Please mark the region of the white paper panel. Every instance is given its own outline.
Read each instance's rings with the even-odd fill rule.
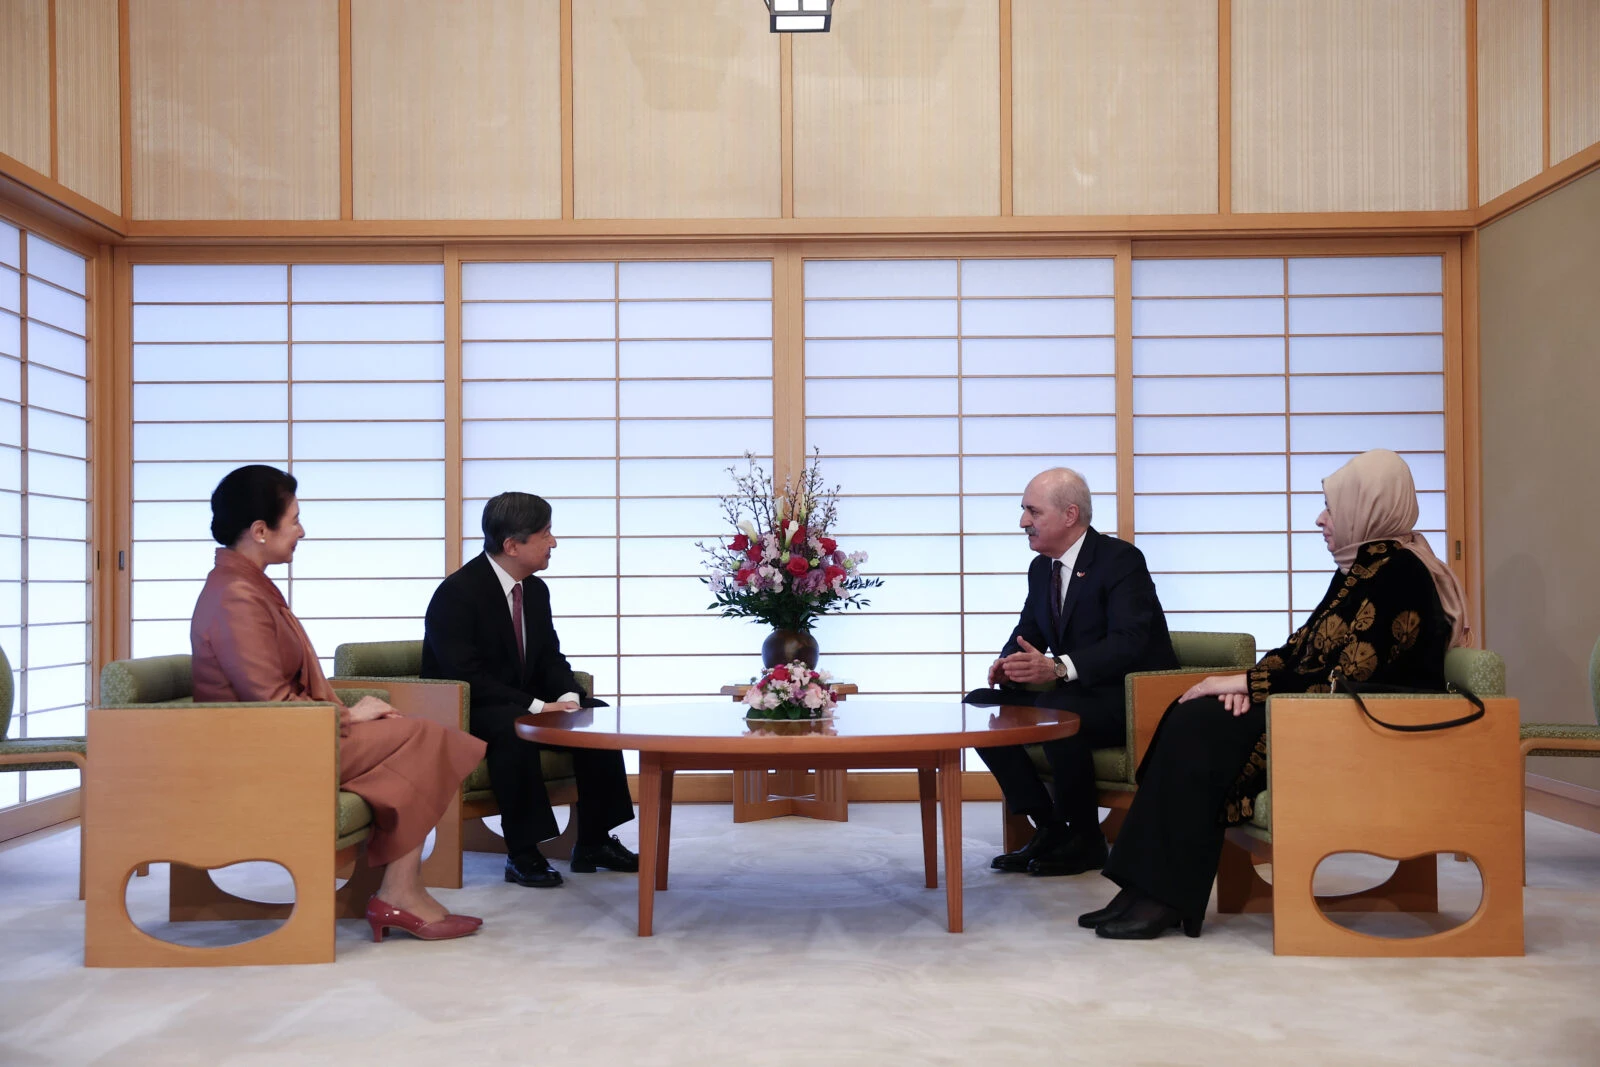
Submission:
[[[296,421],[337,420],[355,417],[377,420],[442,420],[444,416],[444,388],[442,383],[361,382],[357,383],[295,383],[292,391],[293,413]]]
[[[715,696],[722,685],[748,680],[751,673],[760,670],[760,656],[747,652],[742,655],[701,656],[680,654],[649,656],[623,655],[620,664],[620,686],[623,694],[697,695]],[[747,642],[757,635],[746,635]]]
[[[86,582],[54,582],[30,580],[27,584],[28,619],[30,624],[37,623],[42,624],[85,621],[88,617],[88,591]]]
[[[1322,492],[1322,479],[1354,457],[1355,453],[1335,454],[1295,455],[1290,460],[1291,488],[1298,492]],[[1441,452],[1425,453],[1410,452],[1402,456],[1411,470],[1415,486],[1420,491],[1432,490],[1443,492],[1446,486],[1445,457]]]
[[[49,539],[47,531],[45,536],[29,536],[27,554],[30,581],[66,581],[82,583],[88,581],[88,547],[82,542]]]
[[[823,618],[814,631],[820,646],[825,650],[846,649],[855,652],[955,653],[961,652],[961,618],[959,614],[935,615],[902,615],[842,614]]]
[[[1157,496],[1135,495],[1135,529],[1140,532],[1269,532],[1283,529],[1288,515],[1287,502],[1284,496],[1277,494],[1251,495]]]
[[[205,341],[286,341],[288,337],[288,314],[285,305],[234,305],[216,304],[179,306],[167,305],[136,305],[133,309],[133,336],[137,343]]]
[[[1442,334],[1427,335],[1311,337],[1290,338],[1290,370],[1294,373],[1360,373],[1415,372],[1442,373],[1444,369],[1444,344]]]
[[[1280,259],[1134,259],[1132,266],[1133,294],[1137,297],[1256,296],[1282,295],[1284,291],[1284,262]]]
[[[931,378],[912,378],[857,381],[828,379],[807,381],[805,402],[807,413],[821,417],[839,415],[888,415],[955,414],[957,410],[957,392],[955,379]]]
[[[772,345],[770,340],[670,340],[666,341],[624,341],[619,344],[620,375],[625,378],[770,378],[772,371]]]
[[[1289,582],[1285,574],[1167,574],[1154,575],[1157,591],[1165,610],[1176,611],[1215,611],[1219,610],[1264,611],[1288,610]]]
[[[297,381],[363,381],[368,382],[425,381],[442,381],[444,373],[444,350],[442,344],[422,343],[330,344],[309,344],[295,343],[293,353],[293,373]]]
[[[1441,293],[1443,288],[1442,256],[1382,256],[1378,257],[1337,257],[1290,259],[1288,263],[1289,292],[1293,294],[1318,294]]]
[[[807,378],[954,375],[958,368],[958,341],[952,339],[937,339],[810,341],[805,346],[805,367]],[[967,344],[964,355],[970,355],[972,342]]]
[[[47,451],[82,458],[87,458],[87,421],[81,418],[60,415],[29,407],[29,450]]]
[[[732,491],[734,474],[730,473],[730,468],[742,475],[747,468],[743,460],[733,461],[722,459],[624,459],[619,462],[620,493],[627,496],[666,495],[692,495],[715,496]],[[756,461],[770,473],[770,458],[757,456]],[[831,462],[826,469],[831,479],[837,465]]]
[[[552,509],[552,531],[564,539],[575,537],[614,537],[616,532],[616,500],[609,498],[596,499],[545,497]],[[468,497],[463,500],[463,529],[470,535],[476,535],[482,531],[482,515],[487,499]]]
[[[231,460],[204,462],[145,462],[136,458],[133,468],[134,500],[186,500],[207,501],[221,478],[240,463]],[[283,457],[263,458],[259,461],[282,467],[287,464]]]
[[[444,267],[440,264],[298,264],[292,267],[292,292],[295,303],[384,302],[444,302]]]
[[[81,336],[87,334],[87,301],[82,297],[66,292],[61,289],[30,277],[27,283],[28,318],[40,321]]]
[[[616,343],[610,340],[600,341],[495,342],[468,342],[463,345],[463,376],[464,380],[483,379],[515,379],[614,378],[616,370]]]
[[[752,298],[769,299],[772,295],[772,268],[770,260],[720,261],[691,260],[687,261],[647,261],[622,263],[619,267],[620,289],[618,296],[623,299],[667,299]]]
[[[1113,375],[1115,368],[1115,341],[1109,338],[970,338],[961,343],[961,372],[968,375]]]
[[[642,497],[638,498],[623,498],[619,503],[619,531],[623,536],[680,535],[712,539],[726,528],[726,522],[721,515],[717,500],[713,498],[676,498]]]
[[[558,547],[563,557],[553,566],[560,566],[561,572],[548,571],[540,575],[550,590],[553,614],[558,618],[586,616],[604,616],[608,625],[614,626],[618,603],[617,595],[618,581],[614,575],[602,577],[585,578],[563,576],[570,569],[566,555],[575,545],[570,539]],[[613,552],[611,571],[615,571],[615,542],[604,542]],[[464,555],[463,559],[471,559],[472,555]]]
[[[965,418],[962,423],[963,449],[967,454],[1020,454],[1051,455],[1066,443],[1081,454],[1115,453],[1115,419],[1110,416],[1052,417],[1011,417],[982,416]]]
[[[548,497],[612,497],[616,491],[616,466],[614,460],[470,460],[463,464],[463,491],[466,496],[486,499],[502,492],[514,489]]]
[[[825,456],[848,455],[900,455],[956,453],[958,445],[959,423],[955,418],[806,419],[806,439],[808,446],[818,448]]]
[[[223,423],[250,421],[281,421],[287,417],[288,389],[281,383],[208,383],[204,384],[136,384],[132,392],[135,422],[184,422],[203,421]]]
[[[1016,415],[1029,414],[1048,415],[1086,413],[1113,413],[1115,406],[1115,385],[1111,378],[1060,378],[972,379],[962,381],[962,411],[970,415]]]
[[[21,310],[21,275],[13,269],[0,267],[0,309],[8,310],[20,314]]]
[[[865,568],[871,576],[902,575],[917,579],[930,575],[960,573],[961,539],[952,535],[899,536],[893,535],[853,535],[840,541],[840,551],[868,553]],[[897,596],[886,587],[866,594],[875,607],[883,607],[882,596]],[[894,585],[897,590],[902,584],[897,579]]]
[[[1135,336],[1233,336],[1281,334],[1284,327],[1284,301],[1280,299],[1235,298],[1231,299],[1135,299],[1133,303],[1133,331]]]
[[[964,298],[961,305],[961,333],[968,336],[1111,336],[1115,330],[1114,302],[1108,298],[1042,299],[980,299]]]
[[[329,423],[296,423],[292,430],[292,443],[297,466],[300,459],[442,459],[444,451],[444,429],[442,423]]]
[[[443,463],[439,461],[312,462],[295,459],[294,472],[300,483],[298,495],[303,502],[318,499],[376,499],[399,498],[439,499],[443,497],[444,477]]]
[[[830,458],[824,468],[824,478],[830,484],[836,484],[854,494],[868,495],[904,492],[911,488],[923,493],[958,493],[960,488],[960,472],[957,457],[866,458],[862,459]]]
[[[1254,534],[1141,534],[1137,537],[1137,547],[1144,553],[1148,566],[1153,573],[1169,572],[1264,571],[1285,571],[1288,566],[1288,538],[1282,533]]]
[[[466,382],[462,388],[462,406],[464,419],[523,418],[537,417],[578,419],[602,417],[608,419],[616,414],[616,383],[611,381],[507,381],[503,382]]]
[[[1287,478],[1286,465],[1282,455],[1238,455],[1234,456],[1135,456],[1134,483],[1138,491],[1149,493],[1285,491]]]
[[[1295,450],[1307,452],[1347,452],[1381,447],[1400,452],[1442,450],[1444,446],[1444,418],[1442,414],[1390,415],[1366,415],[1296,416],[1291,420],[1290,439]]]
[[[1200,378],[1143,378],[1134,381],[1134,411],[1141,415],[1200,414],[1209,415],[1256,414],[1281,413],[1286,408],[1285,379],[1280,376],[1275,378],[1256,377]]]
[[[854,681],[864,694],[915,693],[956,696],[961,692],[961,663],[958,655],[910,655],[846,652],[825,652],[828,669],[840,679]]]
[[[58,330],[44,324],[30,321],[27,325],[28,358],[31,363],[47,365],[81,377],[87,374],[86,343],[83,338]]]
[[[16,359],[20,359],[21,349],[21,332],[22,328],[20,318],[16,315],[0,311],[0,354]]]
[[[664,578],[627,578],[620,581],[620,602],[623,612],[634,615],[676,615],[704,610],[711,603],[712,595],[705,583],[697,577],[668,577]]]
[[[1040,472],[1053,467],[1067,467],[1077,471],[1092,487],[1112,492],[1116,484],[1116,462],[1114,456],[1077,456],[1069,455],[974,457],[969,455],[962,460],[964,486],[968,492],[1002,492],[1013,490],[1018,501],[1028,481]]]
[[[293,309],[292,324],[294,340],[300,341],[442,341],[444,336],[444,313],[442,305],[379,304],[313,305],[296,304]]]
[[[608,262],[555,262],[551,263],[463,263],[462,268],[462,292],[464,300],[612,300],[616,294],[615,282],[616,266]]]
[[[772,315],[770,301],[633,301],[619,304],[619,338],[770,338],[772,334]]]
[[[405,617],[421,619],[439,583],[432,577],[421,578],[309,579],[297,574],[292,589],[295,613],[303,619],[348,617],[353,614],[374,617]],[[420,625],[416,635],[422,636]]]
[[[463,340],[511,340],[608,339],[616,337],[616,304],[609,302],[588,303],[464,304],[462,310]]]
[[[135,344],[133,348],[133,380],[138,382],[281,381],[288,376],[288,346],[281,344],[208,345],[204,344]]]
[[[82,500],[87,498],[87,463],[79,459],[31,451],[26,456],[30,501],[34,494],[45,494]],[[48,527],[38,527],[44,531]]]
[[[302,506],[301,521],[309,537],[343,539],[440,538],[444,536],[444,506],[442,500],[390,500],[386,501],[308,500]]]
[[[1278,337],[1229,338],[1138,338],[1133,341],[1133,367],[1135,375],[1188,375],[1283,374],[1285,367],[1284,341]]]
[[[1134,424],[1134,447],[1136,453],[1210,454],[1245,453],[1283,453],[1287,443],[1287,418],[1274,416],[1152,417],[1135,415]]]
[[[136,620],[164,619],[186,621],[190,618],[204,584],[203,580],[151,580],[132,581],[132,618]]]
[[[86,667],[82,664],[26,670],[27,700],[26,710],[30,714],[75,705],[82,705],[86,697],[88,677]],[[42,733],[37,734],[30,728],[29,736],[47,736]]]
[[[133,298],[136,303],[284,303],[287,299],[287,268],[281,264],[198,265],[184,264],[139,264],[133,266]]]
[[[83,257],[30,232],[27,236],[27,268],[30,275],[44,279],[78,294],[86,294],[87,261]]]
[[[1435,296],[1406,296],[1402,297],[1292,297],[1289,302],[1289,330],[1295,334],[1357,334],[1436,333],[1443,329],[1443,299]]]
[[[804,266],[804,284],[806,297],[896,297],[955,296],[957,292],[957,266],[954,260],[853,260],[831,261],[807,260]]]
[[[772,421],[766,417],[745,419],[657,420],[631,420],[622,422],[619,428],[620,454],[626,456],[717,456],[738,457],[747,452],[754,454],[770,453],[772,446]]]
[[[87,658],[89,629],[86,625],[78,623],[47,625],[30,625],[28,639],[28,653],[30,664],[43,667],[84,662]],[[8,650],[13,650],[18,646],[13,642],[5,645]]]
[[[296,552],[293,566],[296,578],[345,578],[444,577],[444,548],[441,540],[397,540],[335,541],[321,540],[312,536],[303,541]]]
[[[669,414],[679,417],[713,417],[731,412],[747,415],[770,415],[772,411],[772,384],[770,378],[761,380],[733,381],[723,380],[691,382],[667,381],[622,381],[618,386],[619,414],[626,419]]]
[[[18,229],[10,224],[0,221],[0,262],[16,267],[20,267],[20,233]]]
[[[557,421],[514,420],[494,421],[467,420],[463,424],[463,453],[468,460],[484,458],[589,457],[613,455],[616,447],[616,423],[610,419],[577,420],[570,419]]]
[[[805,307],[805,331],[807,337],[949,337],[957,334],[956,301],[949,300],[807,300]]]
[[[841,535],[860,534],[934,533],[954,532],[960,529],[957,502],[954,497],[939,496],[935,497],[842,497],[838,503],[837,533]]]
[[[1442,375],[1410,375],[1389,374],[1370,376],[1339,376],[1291,377],[1289,382],[1291,411],[1298,412],[1425,412],[1442,411],[1444,407],[1444,381]]]
[[[1237,612],[1221,611],[1181,612],[1166,608],[1166,618],[1170,630],[1230,633],[1240,632],[1250,634],[1255,640],[1258,658],[1284,644],[1290,632],[1289,615],[1282,612]]]
[[[1111,296],[1113,292],[1114,260],[1107,258],[1093,259],[969,259],[961,261],[961,294],[965,297],[1006,296]]]

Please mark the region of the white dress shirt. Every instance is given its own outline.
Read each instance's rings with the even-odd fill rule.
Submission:
[[[1061,591],[1062,601],[1058,608],[1064,605],[1067,591],[1074,576],[1074,567],[1086,536],[1081,535],[1059,558],[1062,565],[1062,587]],[[1067,669],[1064,681],[1074,681],[1079,676],[1070,656],[1060,655],[1059,657]]]
[[[485,554],[501,584],[505,597],[508,614],[512,614],[514,622],[513,590],[519,583],[497,563],[493,556]],[[562,695],[558,700],[563,701],[581,702],[580,694],[572,691]],[[536,713],[543,709],[545,702],[535,697],[529,706],[529,712]],[[526,621],[524,617],[524,641]]]

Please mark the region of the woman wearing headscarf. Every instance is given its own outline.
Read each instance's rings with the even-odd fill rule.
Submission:
[[[1107,907],[1080,916],[1079,923],[1110,939],[1147,939],[1180,925],[1189,936],[1199,936],[1227,827],[1250,819],[1254,797],[1266,786],[1266,699],[1273,694],[1330,693],[1335,674],[1368,685],[1443,690],[1445,650],[1466,643],[1465,599],[1458,581],[1414,529],[1419,509],[1410,469],[1399,455],[1385,449],[1360,454],[1323,480],[1325,508],[1315,521],[1338,568],[1319,604],[1282,647],[1266,653],[1248,673],[1208,677],[1190,688],[1167,710],[1140,768],[1139,787],[1103,873],[1121,888]]]
[[[221,546],[197,602],[191,624],[193,696],[197,702],[304,701],[331,703],[340,708],[339,788],[360,795],[373,810],[373,832],[367,843],[367,862],[384,868],[382,883],[367,905],[366,918],[377,941],[390,929],[403,929],[424,940],[451,939],[475,932],[482,920],[451,913],[423,887],[420,868],[423,843],[465,778],[483,758],[485,743],[466,733],[421,718],[405,717],[385,702],[369,695],[347,708],[323,674],[314,648],[265,567],[291,561],[303,531],[294,477],[267,465],[237,468],[222,479],[212,496],[212,535]]]

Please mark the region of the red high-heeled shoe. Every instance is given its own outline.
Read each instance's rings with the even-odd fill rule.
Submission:
[[[388,929],[402,929],[421,940],[440,940],[457,938],[475,933],[482,921],[467,916],[447,915],[444,919],[428,922],[413,914],[394,907],[375,896],[368,901],[365,916],[372,930],[374,941],[381,943]]]

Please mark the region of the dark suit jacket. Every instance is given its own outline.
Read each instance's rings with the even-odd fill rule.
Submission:
[[[1178,666],[1159,599],[1142,553],[1131,544],[1087,529],[1067,587],[1059,632],[1051,632],[1051,557],[1037,556],[1029,567],[1027,598],[1017,625],[1000,654],[1005,656],[1019,650],[1019,636],[1039,650],[1070,658],[1078,673],[1076,681],[1057,685],[1075,690],[1075,704],[1119,712],[1124,706],[1124,675],[1134,671],[1170,669]]]
[[[472,708],[514,705],[526,709],[534,698],[552,702],[568,692],[577,692],[587,699],[561,650],[552,619],[548,586],[534,575],[522,581],[526,667],[519,664],[510,612],[502,586],[486,555],[480,554],[445,579],[436,591],[426,612],[421,675],[426,678],[463,680],[469,684]]]

